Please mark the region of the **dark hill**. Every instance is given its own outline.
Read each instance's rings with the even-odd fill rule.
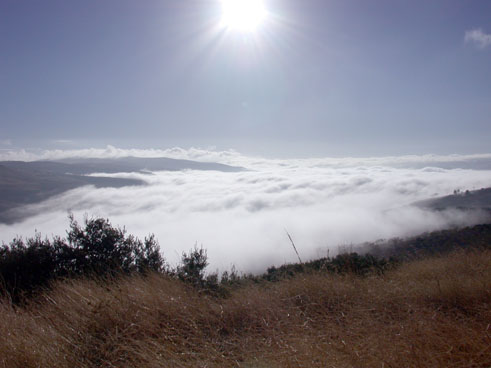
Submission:
[[[186,160],[179,160],[167,158],[144,158],[129,157],[113,159],[70,159],[58,161],[35,161],[31,162],[15,161],[6,161],[0,162],[0,223],[12,223],[24,217],[14,209],[23,205],[38,203],[69,190],[86,185],[93,185],[97,187],[119,187],[146,184],[142,181],[133,179],[85,176],[92,173],[125,173],[136,172],[143,173],[151,171],[205,170],[213,170],[227,172],[242,171],[242,168],[215,163],[205,163]]]
[[[450,209],[469,210],[482,210],[491,214],[491,188],[483,188],[483,189],[471,191],[462,191],[456,190],[453,195],[450,195],[421,201],[416,203],[417,206],[439,211]]]

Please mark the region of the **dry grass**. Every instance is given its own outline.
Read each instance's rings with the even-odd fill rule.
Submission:
[[[381,276],[366,277],[322,275],[301,275],[291,280],[236,288],[226,300],[204,295],[178,281],[155,275],[145,278],[133,277],[106,284],[86,280],[59,283],[53,291],[44,294],[36,302],[22,308],[14,308],[5,303],[0,305],[2,317],[0,324],[0,367],[311,367],[491,367],[491,250],[476,252],[460,252],[438,258],[415,261]]]

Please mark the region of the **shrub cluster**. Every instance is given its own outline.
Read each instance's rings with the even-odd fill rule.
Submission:
[[[307,262],[283,265],[279,267],[270,267],[263,275],[239,274],[234,268],[229,272],[225,270],[220,277],[218,273],[205,273],[208,262],[206,249],[195,247],[187,253],[182,253],[181,264],[171,270],[166,264],[154,235],[147,236],[143,241],[132,235],[128,235],[124,229],[112,226],[107,219],[99,218],[85,219],[82,226],[69,215],[70,224],[66,237],[42,238],[40,234],[28,239],[16,238],[8,244],[1,244],[0,249],[0,295],[7,296],[15,303],[47,287],[55,279],[83,276],[112,277],[123,274],[155,272],[164,273],[169,277],[176,278],[197,288],[218,295],[227,295],[229,288],[250,283],[277,281],[304,273],[324,272],[333,274],[348,273],[360,276],[371,274],[381,274],[415,255],[441,253],[456,249],[473,247],[489,249],[491,237],[491,224],[485,224],[463,229],[454,229],[426,234],[404,240],[394,239],[384,242],[366,243],[359,249],[371,252],[363,254],[352,252],[342,253],[333,258],[327,257]]]
[[[56,279],[83,276],[102,278],[134,273],[144,274],[149,271],[162,273],[187,283],[199,289],[219,295],[227,295],[227,288],[250,282],[276,281],[302,273],[316,272],[366,274],[373,272],[382,273],[394,263],[368,255],[360,255],[356,253],[342,254],[332,258],[328,257],[305,263],[291,264],[269,268],[265,274],[259,276],[249,275],[239,275],[236,270],[226,271],[219,277],[218,273],[206,274],[205,270],[208,265],[206,249],[195,247],[187,253],[183,253],[180,265],[173,269],[168,268],[162,255],[157,241],[153,235],[146,237],[143,241],[132,235],[128,235],[125,230],[111,225],[108,219],[100,218],[85,219],[82,227],[70,214],[70,225],[65,238],[55,237],[51,240],[44,238],[39,234],[25,241],[21,238],[16,238],[9,244],[3,244],[0,248],[0,294],[7,296],[16,303],[49,286],[52,281]]]
[[[16,304],[46,288],[56,279],[80,277],[99,278],[112,278],[120,275],[153,272],[160,273],[187,283],[201,290],[217,293],[221,290],[218,274],[205,275],[205,269],[209,264],[206,249],[196,247],[182,254],[181,263],[174,269],[169,268],[161,254],[159,245],[154,235],[147,236],[143,241],[132,235],[128,235],[125,230],[111,225],[108,219],[100,218],[86,218],[82,227],[70,214],[70,225],[65,238],[55,237],[51,240],[44,238],[39,234],[25,240],[16,237],[11,243],[0,245],[0,294],[7,297]],[[234,270],[230,276],[231,281],[239,278]],[[229,280],[228,273],[224,273],[225,280]]]
[[[332,258],[328,257],[322,258],[304,263],[290,264],[283,265],[279,267],[272,267],[268,268],[266,273],[262,275],[262,278],[268,281],[278,281],[286,278],[290,278],[301,273],[324,272],[336,274],[347,273],[354,274],[360,276],[365,276],[369,274],[382,274],[387,270],[397,265],[399,262],[392,258],[388,259],[375,257],[369,254],[362,255],[355,252],[349,253],[342,253]]]
[[[127,235],[125,230],[111,225],[108,220],[101,218],[90,219],[86,218],[83,227],[70,215],[70,227],[66,238],[56,237],[51,240],[42,238],[40,234],[25,241],[21,238],[14,239],[9,245],[3,244],[0,248],[0,292],[16,302],[38,290],[48,286],[53,279],[90,275],[99,277],[112,276],[117,274],[142,273],[149,271],[164,272],[165,264],[155,237],[151,235],[142,241],[131,235]]]

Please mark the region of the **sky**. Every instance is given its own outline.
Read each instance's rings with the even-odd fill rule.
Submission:
[[[212,147],[271,157],[321,157],[488,153],[491,134],[491,2],[486,0],[448,0],[416,1],[388,0],[264,0],[266,15],[256,29],[245,31],[223,24],[223,3],[218,0],[93,0],[77,1],[55,0],[0,0],[0,150],[37,149],[74,149],[112,145],[125,148]]]
[[[44,236],[65,235],[69,211],[81,222],[84,216],[101,216],[142,238],[154,232],[168,261],[175,264],[182,253],[196,245],[207,248],[212,269],[227,269],[234,265],[242,272],[260,272],[270,265],[297,261],[285,231],[291,235],[303,260],[315,258],[346,245],[385,238],[409,236],[432,230],[476,224],[486,220],[481,213],[466,213],[456,210],[435,212],[416,206],[414,202],[453,193],[455,189],[470,190],[491,186],[491,1],[485,0],[117,0],[0,0],[0,160],[60,159],[70,157],[171,157],[243,166],[247,171],[230,173],[196,171],[112,174],[144,180],[145,186],[118,188],[81,187],[29,206],[19,208],[25,219],[11,225],[0,224],[0,243],[39,232]],[[250,13],[232,5],[255,3],[262,18],[245,25],[241,17]]]

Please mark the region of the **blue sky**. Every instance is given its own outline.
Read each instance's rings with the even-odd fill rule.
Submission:
[[[264,0],[269,16],[254,33],[244,33],[220,28],[221,2],[212,0],[90,0],[80,1],[0,0],[0,148],[59,147],[67,148],[110,144],[129,147],[216,146],[222,149],[234,148],[243,152],[289,156],[320,155],[366,155],[488,152],[491,135],[491,1],[433,1],[291,0]]]

